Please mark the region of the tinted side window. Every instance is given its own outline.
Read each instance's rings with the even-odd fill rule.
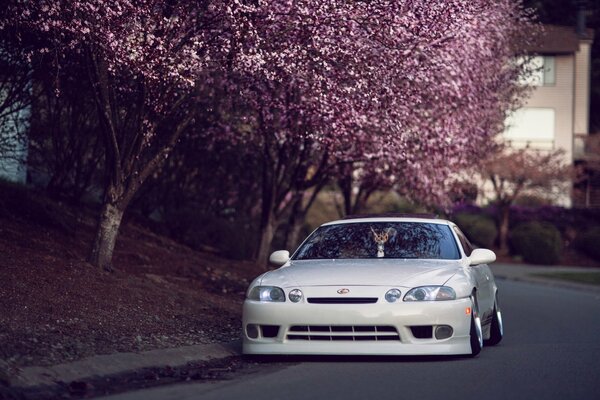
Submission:
[[[455,226],[453,227],[455,231],[456,232],[462,247],[464,251],[466,256],[470,256],[474,248],[474,247],[458,227]]]

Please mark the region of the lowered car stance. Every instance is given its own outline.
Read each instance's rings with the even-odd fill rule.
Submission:
[[[249,286],[243,308],[243,353],[256,355],[293,354],[336,355],[478,355],[484,345],[495,345],[501,341],[503,334],[502,316],[498,302],[498,289],[488,264],[496,260],[496,255],[491,250],[474,248],[456,225],[448,220],[419,216],[407,217],[374,216],[340,220],[323,224],[306,239],[292,256],[285,250],[275,251],[269,260],[280,268],[260,275]]]

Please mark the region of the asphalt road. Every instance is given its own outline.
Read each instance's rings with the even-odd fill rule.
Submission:
[[[173,385],[112,396],[111,400],[194,399],[283,399],[288,400],[325,399],[445,399],[545,399],[600,399],[600,294],[511,281],[499,281],[501,300],[505,322],[505,337],[502,343],[495,347],[484,348],[480,356],[474,359],[459,357],[373,357],[291,358],[260,365],[227,381],[211,383]]]

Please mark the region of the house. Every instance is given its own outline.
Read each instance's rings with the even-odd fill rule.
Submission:
[[[588,154],[590,101],[591,48],[593,41],[593,31],[585,27],[585,11],[579,10],[577,27],[544,25],[544,32],[537,44],[528,50],[532,57],[533,74],[524,82],[532,86],[532,92],[525,105],[508,117],[503,137],[514,147],[519,148],[526,147],[543,150],[563,150],[568,163],[581,167]],[[575,180],[575,190],[571,190],[571,184],[565,187],[557,203],[564,206],[600,206],[600,174],[598,174],[598,194],[594,201],[585,202],[578,193],[582,180]],[[587,186],[593,182],[585,180]],[[589,172],[585,166],[585,174]]]
[[[26,134],[29,124],[29,119],[30,109],[27,107],[16,111],[10,112],[0,117],[0,179],[21,183],[26,183],[27,177],[27,168],[26,161],[28,153],[28,147],[26,138]],[[0,100],[4,97],[0,92]]]

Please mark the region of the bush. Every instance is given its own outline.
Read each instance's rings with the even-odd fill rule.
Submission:
[[[10,182],[0,179],[0,218],[9,218],[23,221],[27,221],[51,229],[56,229],[65,234],[73,236],[75,233],[75,227],[76,223],[73,217],[66,214],[62,206],[47,198],[44,193],[29,188],[21,184]]]
[[[587,208],[581,209],[574,208],[570,209],[554,206],[531,207],[517,206],[511,206],[510,222],[511,226],[517,226],[522,223],[538,221],[543,221],[552,224],[562,232],[566,232],[570,228],[574,228],[580,231],[584,231],[598,225],[600,221],[600,209]]]
[[[538,222],[528,222],[520,225],[511,231],[510,236],[510,243],[513,254],[521,255],[524,261],[529,263],[551,265],[559,263],[562,251],[562,239],[559,231],[553,224]]]
[[[192,208],[187,208],[168,214],[165,221],[169,229],[169,234],[176,239],[197,250],[213,249],[226,258],[235,259],[249,259],[253,256],[254,246],[257,241],[256,234],[248,225],[238,221],[231,221],[225,218],[203,215]]]
[[[574,242],[574,247],[587,255],[595,260],[600,261],[600,225],[592,228],[586,232],[582,234],[577,236]]]
[[[470,241],[479,246],[486,248],[491,248],[493,245],[498,233],[494,221],[487,217],[481,215],[467,214],[463,213],[455,216],[454,221],[470,240]]]
[[[522,195],[517,198],[514,204],[517,206],[525,207],[538,208],[544,206],[548,206],[552,204],[552,202],[546,198],[539,196],[528,194],[526,195]]]

